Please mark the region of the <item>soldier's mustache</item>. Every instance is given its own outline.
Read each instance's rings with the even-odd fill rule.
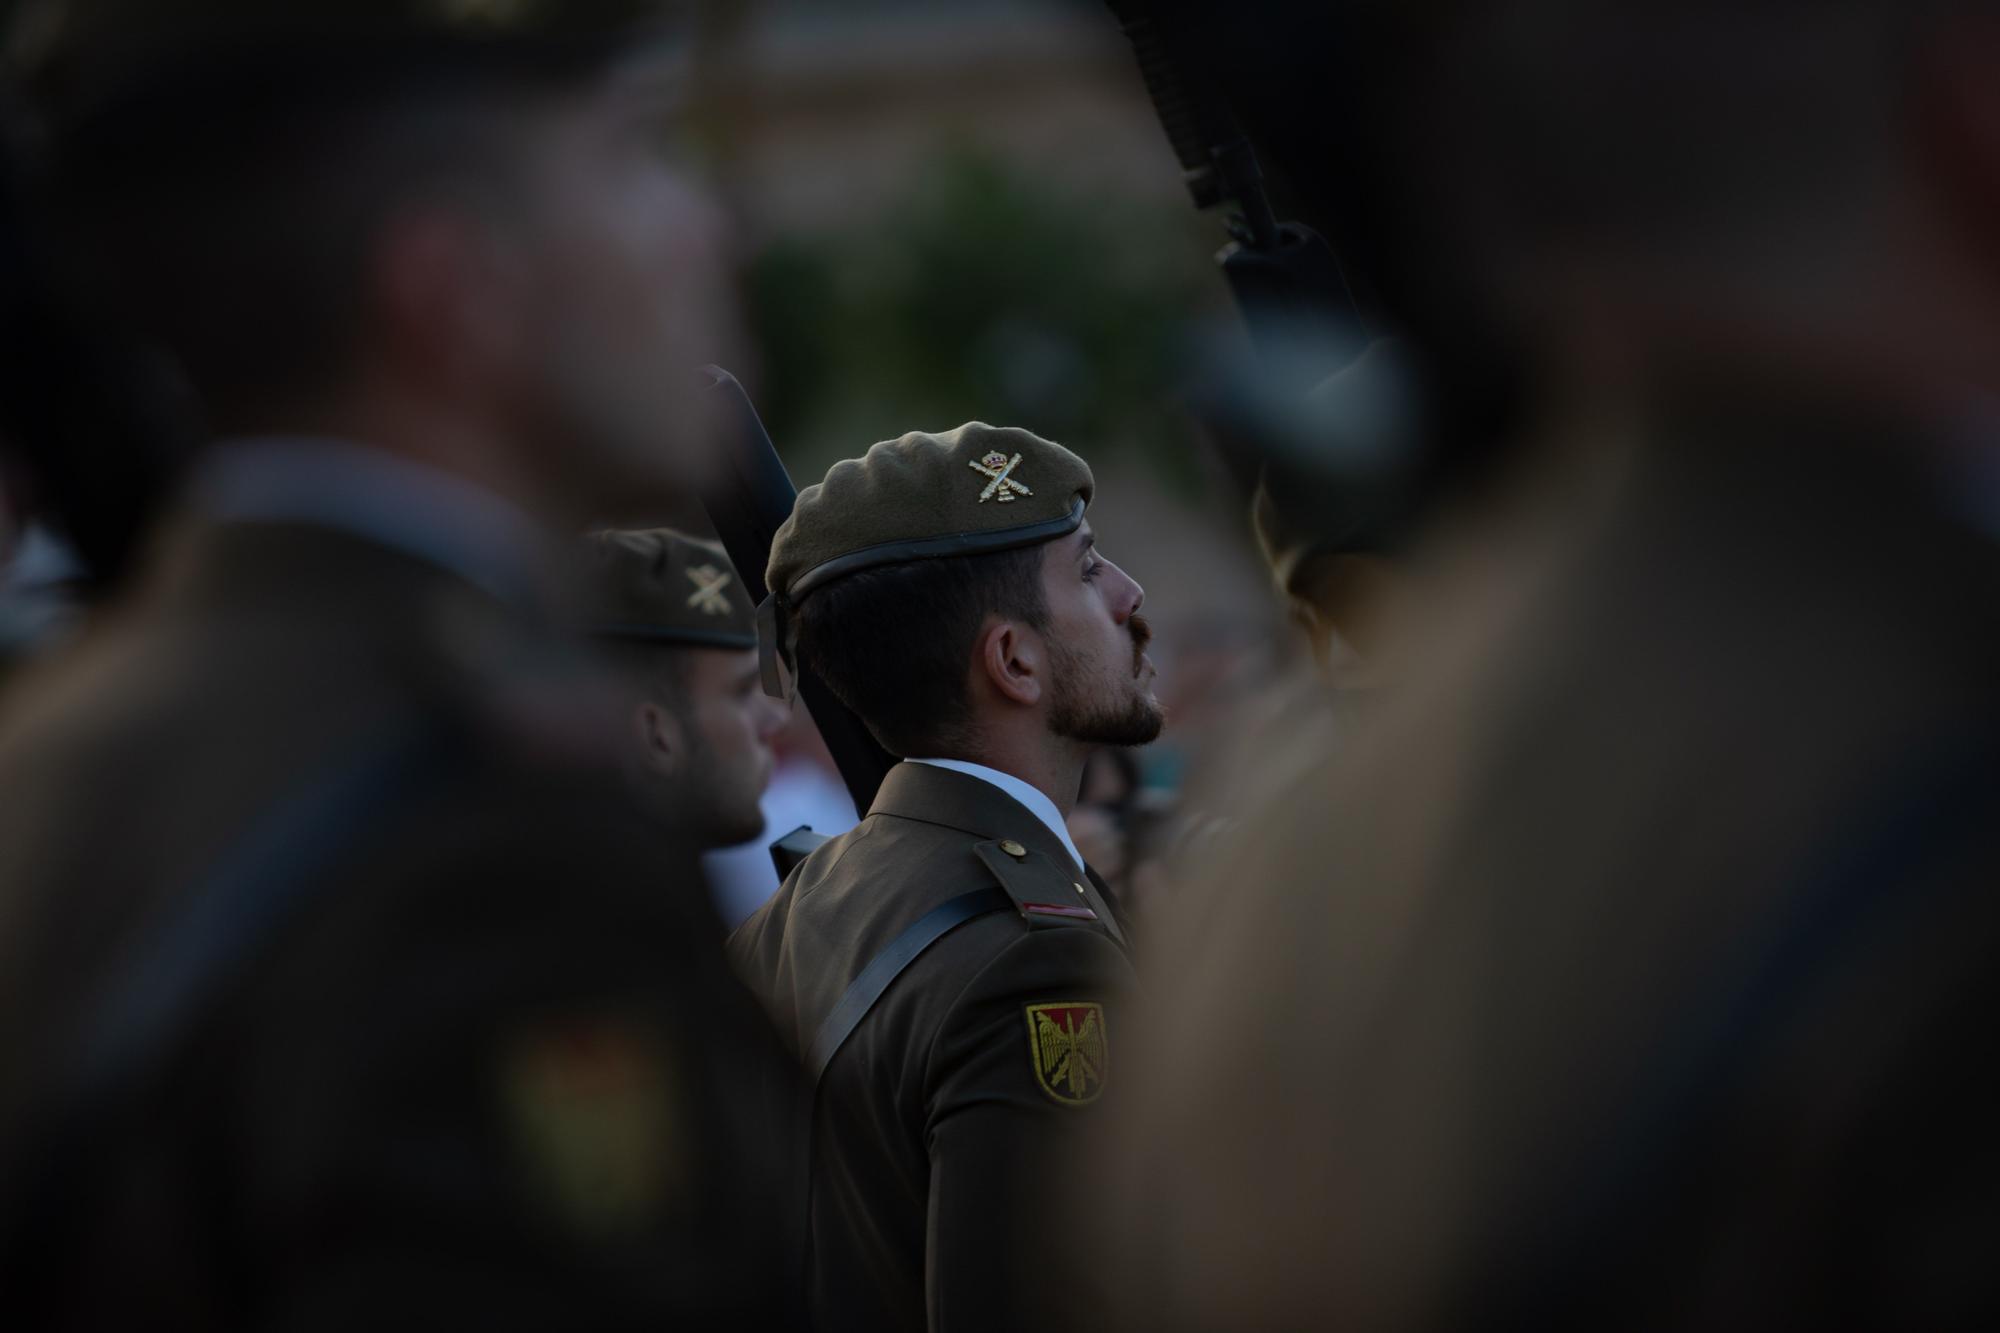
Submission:
[[[1133,669],[1135,675],[1140,670],[1144,653],[1153,636],[1153,632],[1149,622],[1141,614],[1135,613],[1128,617],[1127,628],[1133,639]]]

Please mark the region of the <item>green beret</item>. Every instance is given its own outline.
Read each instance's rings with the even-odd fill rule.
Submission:
[[[864,457],[836,463],[823,482],[806,488],[774,538],[766,583],[780,600],[796,605],[816,588],[864,568],[921,559],[999,551],[1050,541],[1078,529],[1094,490],[1093,475],[1084,460],[1065,448],[1022,429],[973,422],[944,433],[913,432],[872,446]]]
[[[721,546],[667,529],[629,531],[601,530],[584,538],[586,573],[585,601],[587,630],[596,637],[671,645],[749,649],[757,644],[755,609]]]
[[[805,488],[774,538],[766,577],[771,592],[757,612],[766,692],[788,698],[793,688],[792,608],[818,588],[864,569],[925,559],[1003,551],[1050,541],[1077,530],[1093,494],[1095,482],[1087,462],[1066,448],[1021,429],[972,422],[943,433],[912,432],[874,445],[862,458],[837,462],[822,482]]]

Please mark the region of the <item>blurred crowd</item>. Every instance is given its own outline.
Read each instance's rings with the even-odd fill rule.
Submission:
[[[17,1328],[382,1326],[908,1329],[1981,1328],[2000,1318],[2000,1084],[1980,1050],[2000,997],[2000,20],[1975,0],[1581,0],[876,4],[620,0],[20,0],[0,13],[0,1319]]]

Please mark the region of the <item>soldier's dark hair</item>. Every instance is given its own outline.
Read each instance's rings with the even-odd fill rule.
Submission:
[[[950,751],[964,738],[970,710],[968,679],[974,645],[991,618],[1016,619],[1040,631],[1049,627],[1049,613],[1042,581],[1043,545],[1002,552],[920,560],[862,570],[816,590],[795,611],[800,666],[815,673],[865,724],[883,747],[901,758]]]
[[[218,431],[266,428],[269,414],[340,382],[360,348],[360,275],[375,228],[420,190],[449,191],[476,207],[505,209],[519,163],[517,130],[537,109],[594,81],[639,38],[631,24],[548,42],[377,33],[327,35],[316,29],[156,58],[138,72],[97,73],[87,57],[59,61],[24,81],[36,185],[65,298],[97,327],[166,354]]]

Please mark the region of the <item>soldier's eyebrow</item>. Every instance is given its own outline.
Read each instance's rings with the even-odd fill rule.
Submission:
[[[1080,527],[1077,531],[1075,539],[1079,556],[1088,552],[1094,547],[1094,534],[1087,525]]]

